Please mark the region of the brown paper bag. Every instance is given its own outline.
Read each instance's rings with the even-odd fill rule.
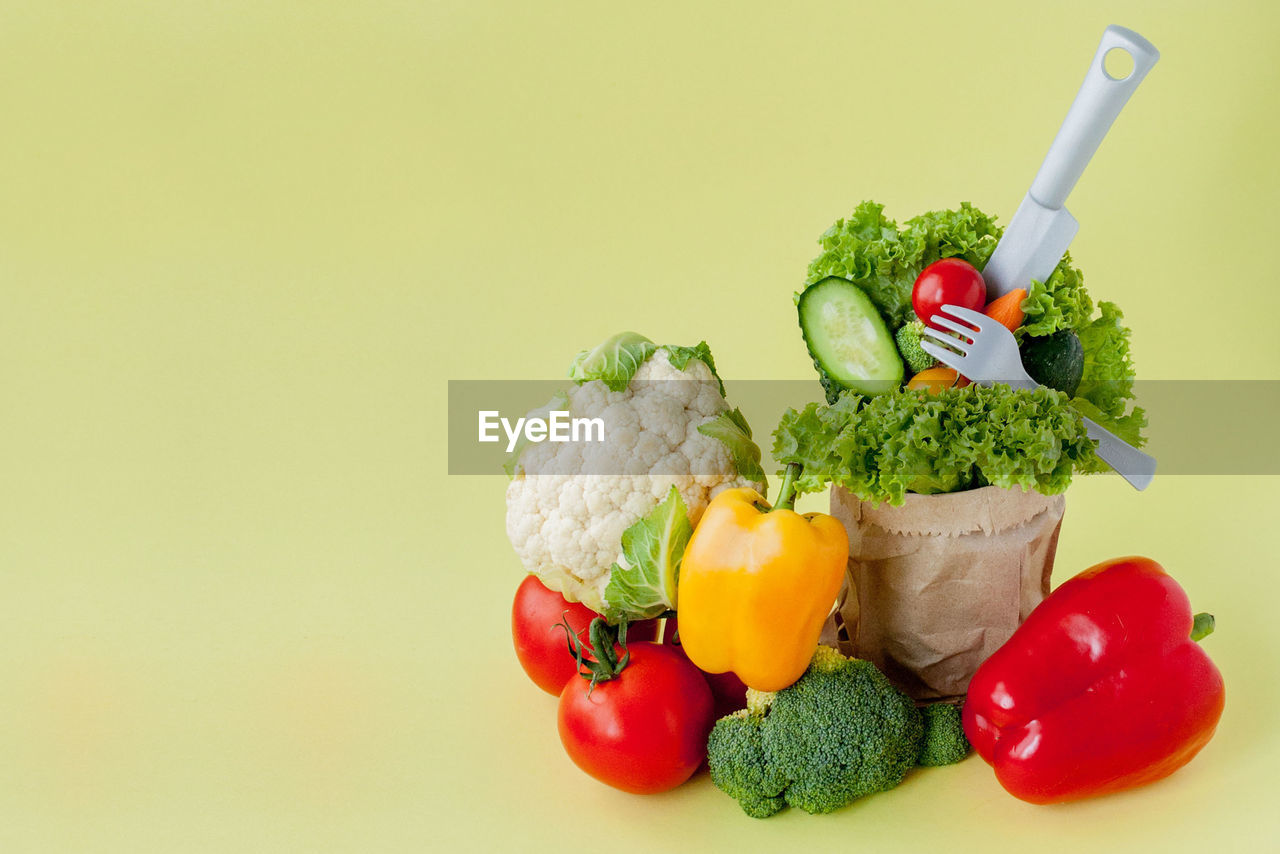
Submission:
[[[1058,535],[1064,511],[1064,497],[990,487],[932,496],[908,494],[902,507],[866,503],[838,486],[831,492],[831,513],[846,526],[850,542],[849,579],[857,595],[847,595],[823,633],[825,642],[838,644],[843,651],[871,661],[904,691],[917,700],[963,696],[975,669],[1006,640],[1048,592]]]

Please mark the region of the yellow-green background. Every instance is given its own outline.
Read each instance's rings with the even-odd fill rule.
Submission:
[[[968,200],[1008,218],[1031,179],[1106,23],[1123,23],[1148,35],[1164,52],[1070,200],[1083,227],[1073,249],[1094,293],[1126,308],[1143,378],[1277,377],[1275,246],[1280,18],[1271,3],[814,3],[70,2],[0,3],[0,851],[15,852],[614,850],[1221,850],[1268,849],[1278,840],[1276,478],[1165,477],[1140,496],[1112,477],[1072,486],[1056,577],[1134,551],[1158,557],[1220,625],[1206,645],[1226,675],[1229,703],[1217,737],[1190,767],[1150,789],[1062,808],[1034,808],[1005,795],[981,760],[913,775],[902,787],[831,816],[750,820],[703,778],[662,797],[623,796],[579,774],[558,745],[552,700],[525,680],[510,649],[507,612],[521,571],[504,537],[502,477],[446,477],[446,379],[558,377],[572,353],[623,327],[674,343],[708,339],[727,380],[810,377],[789,299],[820,232],[862,198],[881,199],[898,218]],[[1249,425],[1256,442],[1271,442],[1271,423]]]

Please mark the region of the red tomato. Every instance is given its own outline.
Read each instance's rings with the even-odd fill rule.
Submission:
[[[558,696],[565,685],[578,671],[574,656],[568,651],[567,636],[560,624],[566,619],[584,646],[584,652],[590,653],[588,630],[591,620],[599,615],[581,603],[569,602],[560,594],[544,586],[535,575],[529,574],[518,587],[512,608],[512,633],[516,654],[522,667],[535,684],[550,694]],[[628,628],[628,640],[652,640],[656,633],[656,621],[641,621]]]
[[[658,627],[662,621],[658,619],[649,619],[630,623],[627,632],[627,643],[634,641],[652,641],[662,643],[671,642],[666,638],[658,638]]]
[[[719,718],[746,707],[746,694],[747,686],[732,671],[716,674],[701,671],[711,689],[713,697],[715,718]],[[635,625],[627,636],[645,640],[652,639],[672,646],[683,654],[683,649],[678,642],[678,617],[673,616],[666,619],[661,639],[656,637],[656,621],[647,621]],[[632,635],[640,627],[649,635]]]
[[[564,686],[577,672],[576,659],[569,653],[566,632],[558,625],[565,619],[584,644],[588,643],[587,631],[590,621],[599,615],[580,603],[570,603],[557,592],[546,587],[531,573],[518,587],[512,609],[512,634],[516,653],[522,667],[535,684],[550,694],[559,695]]]
[[[604,783],[627,792],[643,794],[667,791],[688,780],[705,760],[707,737],[714,722],[712,693],[701,673],[676,648],[648,642],[629,643],[630,661],[616,678],[596,684],[592,689],[587,679],[572,678],[561,693],[558,710],[558,726],[561,740],[570,758],[584,771]]]
[[[945,258],[927,266],[918,277],[912,290],[912,305],[917,317],[927,325],[940,330],[944,328],[931,323],[930,318],[936,314],[940,314],[942,305],[954,305],[982,312],[986,304],[986,285],[979,271],[967,262],[958,258]]]
[[[746,695],[747,687],[734,672],[728,672],[716,674],[707,673],[703,674],[713,694],[716,719],[723,717],[736,711],[746,708]]]
[[[747,687],[733,671],[718,674],[701,671],[712,692],[715,710],[714,714],[717,719],[746,707],[746,695]],[[666,618],[662,639],[652,638],[663,643],[672,645],[683,653],[683,649],[678,643],[678,617]]]

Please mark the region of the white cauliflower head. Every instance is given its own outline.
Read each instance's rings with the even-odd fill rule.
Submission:
[[[571,387],[562,399],[542,409],[567,409],[573,416],[603,419],[604,441],[531,444],[525,447],[507,491],[506,531],[522,564],[548,587],[603,614],[608,606],[606,591],[614,563],[629,566],[620,546],[624,531],[653,511],[675,488],[694,526],[712,498],[726,488],[748,486],[764,490],[758,451],[739,412],[730,410],[705,343],[696,348],[658,347],[635,333],[624,333],[579,356],[570,375],[581,384]]]

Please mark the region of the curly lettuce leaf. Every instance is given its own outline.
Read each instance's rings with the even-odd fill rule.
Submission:
[[[1028,295],[1021,305],[1025,316],[1022,326],[1016,331],[1020,341],[1025,336],[1047,336],[1064,329],[1079,330],[1088,323],[1094,309],[1092,301],[1084,287],[1082,272],[1072,264],[1070,253],[1066,253],[1046,282],[1032,281],[1028,291]]]
[[[905,273],[904,248],[895,222],[884,216],[883,206],[868,200],[859,205],[849,218],[839,220],[821,236],[819,242],[823,252],[809,264],[806,286],[831,276],[837,276],[859,284],[893,329],[901,324],[911,309],[911,289],[914,279],[908,281]]]
[[[1046,494],[1060,493],[1068,487],[1073,471],[1085,469],[1097,459],[1078,413],[1062,393],[1048,388],[1014,391],[1003,385],[984,387],[973,385],[932,394],[914,392],[870,397],[846,394],[830,407],[812,403],[802,410],[788,410],[775,432],[774,458],[780,463],[800,463],[805,467],[797,488],[808,493],[832,484],[843,486],[863,499],[901,504],[907,492],[926,494],[957,491],[988,484],[1033,489]]]
[[[764,485],[767,492],[767,479],[761,463],[761,450],[752,438],[751,428],[739,408],[728,410],[698,426],[698,432],[722,442],[728,451],[738,474],[750,480]]]
[[[1002,232],[995,220],[967,202],[963,202],[958,210],[931,211],[908,220],[901,236],[907,257],[912,259],[909,271],[912,285],[923,268],[943,258],[959,257],[981,271],[994,251]]]
[[[909,220],[900,232],[895,222],[884,216],[882,205],[867,200],[859,205],[849,218],[839,220],[823,234],[819,241],[823,251],[808,267],[806,286],[829,276],[836,276],[852,281],[864,290],[893,330],[912,319],[911,293],[915,280],[924,267],[942,258],[959,256],[981,270],[993,252],[1001,232],[993,219],[967,203],[962,203],[958,210],[931,211]]]
[[[845,447],[837,454],[836,443],[841,437],[848,419],[856,418],[856,413],[866,399],[857,395],[840,396],[830,406],[811,404],[800,410],[788,409],[774,433],[773,457],[782,463],[798,462],[803,465],[801,473],[795,480],[796,491],[802,494],[820,491],[831,481],[828,473],[840,467],[853,452]],[[849,465],[858,465],[854,460],[847,460]]]
[[[675,608],[678,575],[685,548],[693,532],[686,507],[676,487],[672,486],[668,496],[647,515],[625,530],[621,539],[622,555],[611,568],[610,578],[604,592],[605,616],[610,623],[654,618]]]
[[[1127,400],[1132,397],[1133,367],[1130,357],[1129,329],[1122,324],[1123,314],[1114,303],[1100,302],[1100,316],[1089,323],[1076,329],[1083,350],[1084,366],[1082,378],[1075,396],[1088,400],[1103,412],[1111,416],[1118,416],[1124,413]]]
[[[1130,356],[1130,330],[1122,323],[1123,314],[1115,304],[1103,301],[1098,304],[1101,315],[1076,330],[1084,352],[1084,371],[1073,404],[1083,414],[1135,446],[1140,446],[1145,442],[1140,432],[1147,424],[1144,411],[1139,407],[1129,409],[1133,396],[1134,370]]]
[[[1141,431],[1147,426],[1145,411],[1140,407],[1134,407],[1130,412],[1117,416],[1104,412],[1086,398],[1075,397],[1071,402],[1073,407],[1082,415],[1094,421],[1134,447],[1140,447],[1146,443]],[[1095,456],[1082,470],[1088,472],[1104,472],[1111,469],[1107,464]]]
[[[806,286],[833,275],[853,281],[865,290],[893,330],[912,319],[911,290],[922,268],[943,258],[959,257],[982,271],[1003,234],[995,219],[966,202],[954,210],[931,211],[908,220],[901,229],[883,213],[883,205],[864,200],[847,219],[840,219],[820,237],[821,254],[808,265]],[[1076,329],[1089,322],[1094,306],[1083,286],[1083,277],[1067,253],[1046,282],[1032,282],[1022,307],[1026,317],[1021,335],[1045,336],[1064,328]]]

